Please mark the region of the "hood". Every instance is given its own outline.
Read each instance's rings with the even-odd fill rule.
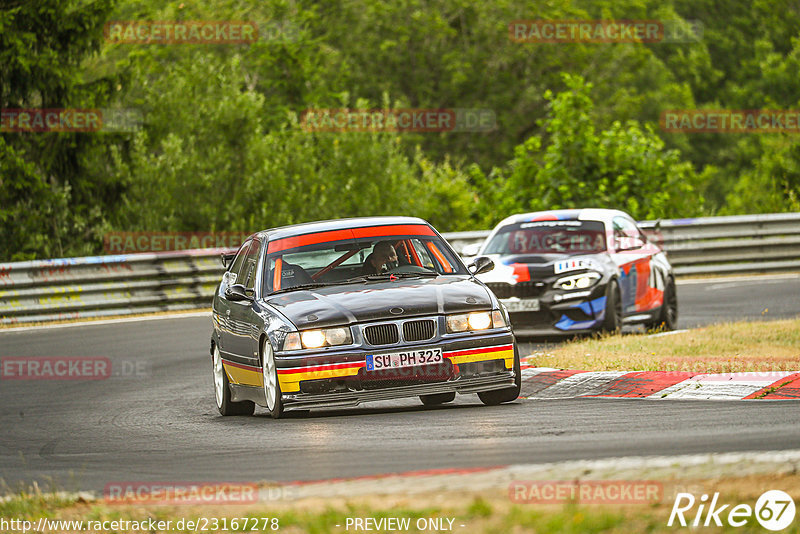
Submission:
[[[486,288],[469,277],[463,276],[441,276],[434,278],[406,279],[322,287],[309,290],[299,290],[266,297],[265,301],[287,317],[299,328],[325,327],[351,323],[429,315],[456,313],[491,308],[492,300]],[[403,312],[392,314],[389,309],[402,308]]]
[[[478,276],[484,283],[499,282],[514,283],[532,280],[542,280],[567,273],[578,272],[589,270],[604,272],[610,259],[606,252],[586,255],[550,254],[506,255],[488,255],[495,263],[495,268],[491,271]]]

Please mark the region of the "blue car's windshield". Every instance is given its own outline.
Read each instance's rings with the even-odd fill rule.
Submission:
[[[606,243],[604,223],[597,221],[561,220],[559,221],[537,221],[518,223],[503,227],[493,237],[483,252],[487,254],[499,254],[503,255],[520,254],[566,254],[571,255],[601,252],[606,250]]]

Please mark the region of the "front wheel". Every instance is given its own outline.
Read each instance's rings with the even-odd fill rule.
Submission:
[[[213,364],[213,370],[215,397],[216,403],[219,413],[223,416],[248,415],[253,415],[255,408],[255,404],[250,401],[232,402],[229,381],[223,365],[220,353],[215,343],[212,362]]]
[[[448,402],[452,402],[455,398],[456,394],[455,391],[450,393],[446,393],[425,395],[420,396],[421,402],[426,406],[433,406],[443,404]]]
[[[519,353],[515,344],[514,351],[514,364],[513,368],[515,373],[514,386],[502,389],[483,392],[477,394],[482,403],[486,405],[498,405],[502,403],[510,402],[515,400],[519,397],[521,390],[521,369]]]
[[[272,418],[277,419],[283,415],[283,409],[282,396],[278,379],[273,350],[270,342],[265,338],[262,342],[261,350],[262,360],[263,384],[266,401],[266,406]]]
[[[603,323],[601,328],[602,332],[615,334],[620,332],[622,321],[622,304],[619,286],[616,280],[611,280],[608,285],[606,295],[606,305]]]

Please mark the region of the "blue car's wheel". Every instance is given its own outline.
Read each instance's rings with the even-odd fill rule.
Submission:
[[[606,302],[605,315],[601,330],[607,333],[617,333],[621,330],[623,312],[619,286],[616,280],[611,280],[608,285],[606,295]]]
[[[664,292],[663,303],[655,320],[644,325],[649,329],[659,329],[667,331],[673,330],[677,327],[678,309],[677,296],[674,279],[670,277],[667,282]]]

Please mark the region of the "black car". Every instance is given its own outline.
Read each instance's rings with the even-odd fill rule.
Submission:
[[[326,407],[353,406],[363,402],[417,396],[430,405],[452,401],[457,393],[477,393],[484,404],[497,404],[517,399],[520,389],[520,362],[507,316],[494,295],[474,275],[492,269],[492,261],[483,258],[466,267],[444,239],[426,222],[418,218],[382,217],[317,222],[266,230],[250,236],[236,254],[222,257],[227,267],[213,301],[213,330],[210,347],[217,407],[222,415],[253,414],[255,404],[263,406],[277,419],[284,411]]]
[[[673,329],[676,325],[678,309],[673,272],[664,252],[655,244],[649,241],[629,215],[621,211],[604,209],[579,209],[546,211],[514,215],[498,223],[476,254],[493,260],[495,268],[479,277],[495,294],[507,310],[516,335],[544,335],[615,331],[623,324],[641,323],[653,328]]]

